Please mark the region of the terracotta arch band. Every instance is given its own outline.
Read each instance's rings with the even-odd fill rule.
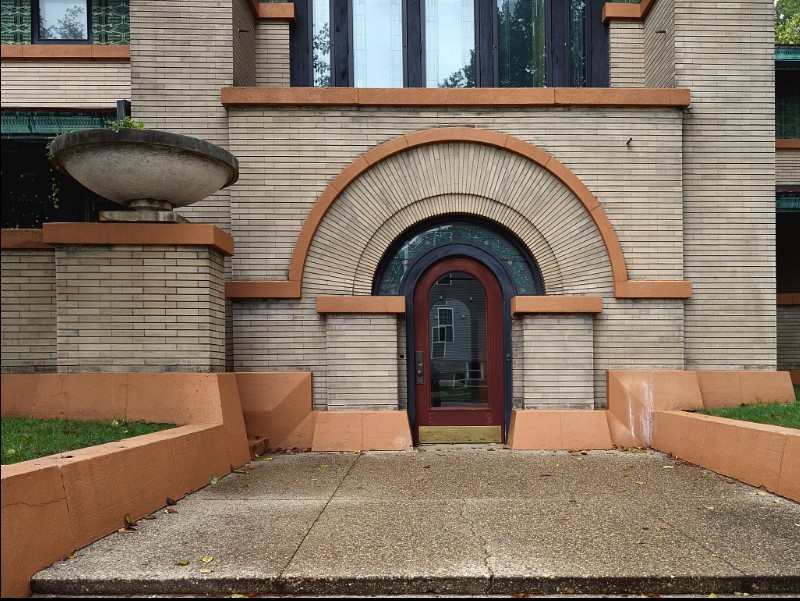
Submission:
[[[558,179],[577,197],[591,217],[603,241],[611,266],[614,283],[628,281],[627,268],[620,244],[612,225],[598,200],[576,175],[550,154],[530,144],[512,136],[493,131],[474,128],[454,127],[423,130],[395,138],[369,151],[345,168],[324,191],[313,206],[302,228],[293,252],[289,273],[289,281],[301,282],[306,260],[313,237],[327,212],[347,186],[360,175],[379,162],[399,153],[416,147],[443,142],[472,142],[506,150],[528,159],[546,170]]]

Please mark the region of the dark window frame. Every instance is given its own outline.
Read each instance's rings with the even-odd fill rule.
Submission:
[[[547,20],[547,87],[570,87],[570,51],[569,47],[570,3],[563,0],[545,0]],[[476,87],[499,87],[497,0],[474,0],[475,5]],[[354,87],[354,76],[352,0],[330,0],[331,60],[331,82],[333,87]],[[425,60],[424,0],[402,0],[404,87],[426,88]],[[602,22],[602,9],[606,0],[586,0],[586,87],[610,87],[608,26]],[[295,20],[291,27],[291,67],[290,84],[294,87],[313,87],[313,0],[295,0]]]
[[[89,45],[93,43],[92,30],[92,0],[83,0],[86,8],[87,30],[87,35],[86,39],[43,39],[39,37],[40,0],[32,0],[31,5],[31,44],[57,44],[62,45],[66,44],[85,45]]]

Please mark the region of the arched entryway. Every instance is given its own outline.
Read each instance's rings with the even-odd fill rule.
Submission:
[[[418,224],[399,237],[385,255],[376,274],[373,291],[377,295],[403,295],[406,299],[406,326],[408,411],[415,442],[505,442],[512,406],[512,367],[510,299],[518,295],[539,295],[544,293],[541,275],[535,261],[521,242],[505,229],[491,222],[464,215],[449,215]]]

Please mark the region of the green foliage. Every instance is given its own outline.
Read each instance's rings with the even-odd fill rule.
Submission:
[[[171,424],[156,424],[141,422],[130,422],[114,420],[88,421],[57,419],[36,419],[32,418],[4,417],[2,421],[2,465],[10,464],[46,456],[70,451],[176,427]]]
[[[776,0],[775,5],[775,44],[800,44],[800,0]]]
[[[147,128],[142,121],[135,122],[130,116],[126,116],[121,120],[114,120],[106,121],[106,123],[112,131],[117,132],[121,129],[132,129],[143,130]]]
[[[313,36],[313,42],[312,65],[314,76],[314,86],[321,87],[329,87],[332,85],[331,78],[331,69],[329,61],[331,46],[330,25],[326,22],[319,32]]]
[[[701,410],[697,413],[738,420],[800,429],[800,386],[794,386],[796,399],[794,403],[779,403],[763,404],[715,409]]]
[[[464,67],[456,71],[440,83],[438,87],[443,88],[455,88],[476,87],[475,52],[474,48],[470,52],[470,60]]]

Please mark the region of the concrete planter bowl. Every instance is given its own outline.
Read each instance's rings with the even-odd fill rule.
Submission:
[[[124,205],[134,211],[112,211],[101,214],[101,220],[124,221],[178,221],[172,209],[191,205],[236,182],[239,174],[238,161],[229,151],[203,140],[160,130],[121,129],[116,132],[110,129],[87,129],[57,136],[50,144],[51,162],[61,171],[73,177],[86,187],[101,196]]]

